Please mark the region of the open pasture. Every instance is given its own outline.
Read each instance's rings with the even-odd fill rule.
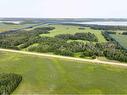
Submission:
[[[122,35],[116,34],[118,35],[112,34],[109,35],[116,40],[118,42],[119,42],[120,45],[127,49],[127,35]]]
[[[96,35],[100,43],[101,42],[106,42],[105,38],[102,36],[104,35],[102,35],[100,30],[95,30],[91,29],[88,27],[83,27],[84,29],[79,29],[82,28],[82,27],[78,26],[63,25],[49,25],[56,28],[55,29],[50,31],[50,33],[48,34],[43,34],[40,36],[46,36],[53,37],[59,34],[73,34],[83,32],[88,32],[92,33]]]
[[[27,55],[14,53],[4,52],[0,52],[0,72],[5,73],[12,73],[21,74],[23,78],[23,80],[19,86],[14,92],[13,94],[51,94],[49,95],[56,94],[102,94],[100,95],[109,94],[126,94],[127,92],[127,68],[125,67],[113,66],[100,64],[86,63],[84,62],[70,61],[66,59],[61,59],[46,57],[42,57],[31,55]]]

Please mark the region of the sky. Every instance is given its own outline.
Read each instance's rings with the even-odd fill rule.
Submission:
[[[127,18],[127,0],[0,0],[0,17],[18,17],[41,18]]]

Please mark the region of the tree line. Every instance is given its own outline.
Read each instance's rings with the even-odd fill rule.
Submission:
[[[89,32],[87,33],[75,33],[74,35],[72,34],[61,34],[54,36],[57,38],[58,38],[66,40],[86,40],[87,41],[98,42],[98,38],[93,34]]]
[[[50,37],[46,37],[42,39],[44,40],[38,44],[40,45],[34,46],[32,46],[28,48],[29,51],[42,52],[42,53],[46,52],[44,53],[53,52],[55,54],[67,56],[74,56],[76,52],[77,53],[80,53],[80,57],[90,57],[95,58],[101,56],[99,57],[103,56],[108,58],[109,59],[116,60],[124,62],[127,62],[127,52],[125,51],[121,48],[116,43],[112,41],[109,41],[105,43],[96,43],[88,42],[86,43],[74,41],[72,42],[68,42],[65,40],[57,38]]]
[[[106,25],[102,25],[88,24],[74,24],[70,23],[66,23],[61,25],[69,25],[73,26],[71,25],[75,26],[88,27],[92,28],[90,29],[101,30],[122,30],[126,31],[127,30],[127,26],[112,26]]]
[[[27,42],[30,42],[32,38],[32,42],[33,41],[35,40],[35,42],[37,37],[37,40],[40,34],[45,34],[49,33],[49,31],[54,29],[54,27],[43,27],[41,28],[35,28],[35,29],[30,31],[20,30],[14,32],[10,32],[12,31],[6,33],[6,32],[2,34],[0,34],[0,47],[3,48],[20,49],[21,48],[16,47],[19,45],[23,44]]]
[[[108,41],[114,42],[113,43],[115,46],[115,48],[109,49],[105,49],[104,54],[108,59],[116,60],[124,62],[127,62],[127,50],[118,43],[120,42],[118,42],[113,38],[111,37],[107,31],[103,31],[102,34],[107,40]]]
[[[10,95],[18,86],[22,80],[22,76],[17,74],[9,73],[11,74],[0,74],[0,95]]]

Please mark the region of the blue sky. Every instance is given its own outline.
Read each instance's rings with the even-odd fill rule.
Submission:
[[[0,0],[0,17],[31,17],[40,18],[38,17],[45,18],[127,18],[127,8],[126,3],[127,5],[127,0]]]

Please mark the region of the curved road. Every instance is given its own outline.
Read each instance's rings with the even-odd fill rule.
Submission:
[[[127,64],[125,63],[115,62],[117,63],[113,62],[101,61],[96,59],[94,60],[86,59],[80,58],[68,57],[56,55],[52,55],[43,53],[37,53],[22,51],[15,50],[7,49],[0,49],[0,51],[10,52],[24,54],[33,55],[46,57],[50,57],[64,59],[73,60],[77,61],[81,61],[93,63],[100,64],[107,64],[112,65],[123,66],[127,67]]]

